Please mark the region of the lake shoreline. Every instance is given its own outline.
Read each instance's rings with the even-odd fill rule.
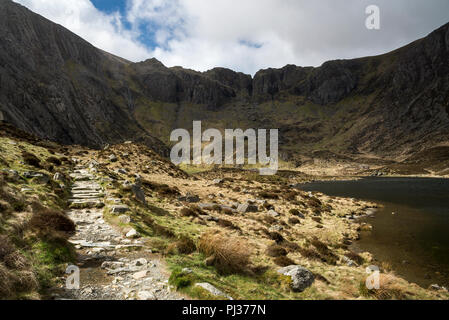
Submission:
[[[423,212],[414,207],[414,193],[405,196],[401,194],[400,201],[385,201],[394,198],[394,191],[382,195],[386,199],[379,199],[378,193],[383,193],[382,188],[374,188],[375,184],[407,185],[413,182],[418,185],[418,190],[414,190],[415,194],[419,189],[419,185],[436,184],[438,187],[433,186],[435,193],[442,183],[444,190],[449,190],[449,179],[442,178],[399,176],[383,176],[379,177],[366,177],[355,180],[317,180],[296,186],[306,191],[316,191],[331,196],[344,197],[377,203],[379,207],[365,215],[359,215],[351,220],[355,223],[370,224],[374,229],[370,232],[360,230],[359,239],[355,241],[353,245],[362,251],[370,253],[378,263],[389,263],[394,271],[408,281],[417,283],[425,289],[434,284],[449,286],[449,281],[444,281],[447,255],[443,251],[447,244],[437,237],[444,237],[444,228],[440,230],[442,224],[446,227],[443,221],[433,222],[430,213],[423,214],[426,209],[425,204],[417,203],[424,206]],[[362,186],[371,186],[374,195],[360,191],[360,187],[354,187],[357,183]],[[436,198],[441,201],[442,211],[449,206],[444,198]],[[340,185],[351,186],[346,189]],[[389,239],[389,243],[384,239]]]

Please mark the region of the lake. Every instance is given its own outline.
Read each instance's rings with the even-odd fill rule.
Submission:
[[[397,274],[408,280],[424,287],[434,284],[449,286],[449,179],[425,178],[366,178],[356,181],[336,181],[314,182],[299,186],[306,191],[317,191],[333,196],[354,198],[376,202],[382,206],[373,217],[362,218],[362,221],[370,223],[374,228],[372,232],[362,232],[360,240],[354,244],[354,250],[371,252],[378,261],[387,262]]]

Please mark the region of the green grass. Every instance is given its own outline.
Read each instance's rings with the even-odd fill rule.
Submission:
[[[175,255],[167,257],[166,260],[172,273],[170,283],[179,289],[178,290],[194,298],[201,299],[223,299],[223,297],[212,297],[204,290],[194,286],[195,283],[207,282],[211,284],[235,299],[252,300],[277,300],[296,299],[300,300],[305,299],[319,299],[323,297],[312,287],[301,293],[296,293],[292,292],[289,286],[291,281],[289,277],[282,276],[275,271],[270,269],[260,275],[245,275],[239,274],[221,275],[212,267],[206,266],[204,262],[205,257],[199,253],[195,253],[190,255]],[[193,272],[188,275],[182,272],[182,268],[190,268]]]
[[[66,263],[70,263],[75,261],[75,252],[71,245],[65,241],[60,240],[58,241],[41,240],[32,244],[30,253],[33,263],[33,267],[38,276],[38,279],[42,289],[48,288],[54,285],[55,277],[64,272],[64,267]]]

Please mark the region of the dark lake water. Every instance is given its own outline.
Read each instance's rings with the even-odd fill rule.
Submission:
[[[357,181],[342,181],[314,182],[300,186],[304,191],[318,191],[331,196],[347,197],[373,201],[382,205],[373,218],[365,218],[361,220],[371,224],[374,228],[372,232],[363,232],[360,240],[355,243],[355,249],[371,252],[377,260],[389,263],[397,274],[424,287],[428,287],[430,284],[449,285],[449,179],[417,178],[367,178]]]

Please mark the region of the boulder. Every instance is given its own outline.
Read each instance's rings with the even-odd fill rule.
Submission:
[[[139,185],[135,184],[131,186],[131,189],[136,199],[140,202],[146,205],[145,193],[144,192]]]
[[[302,292],[313,284],[315,277],[313,273],[305,268],[297,265],[290,266],[278,269],[277,272],[283,275],[287,276],[291,278],[291,289],[296,292]]]

